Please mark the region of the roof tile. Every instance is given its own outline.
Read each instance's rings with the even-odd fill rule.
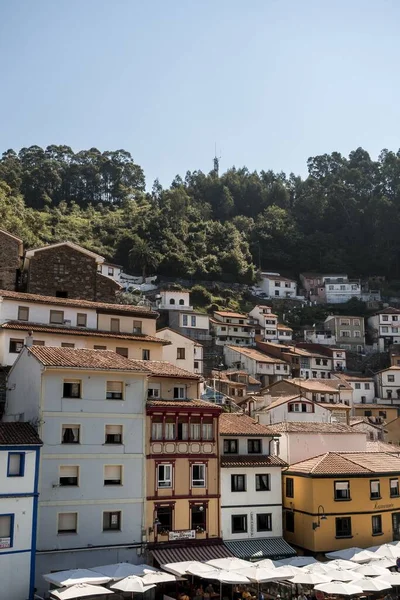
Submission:
[[[267,355],[257,350],[252,348],[248,348],[241,346],[230,345],[226,347],[228,348],[237,351],[238,353],[246,356],[259,362],[266,363],[286,364],[286,362],[278,358]]]
[[[147,361],[137,361],[126,358],[112,351],[108,350],[78,349],[43,346],[33,346],[28,348],[29,353],[45,366],[52,367],[74,368],[81,369],[108,370],[129,371],[151,373],[150,369],[146,368]]]
[[[0,445],[43,445],[36,431],[30,423],[22,422],[0,422]]]
[[[270,430],[275,433],[317,433],[340,434],[354,434],[355,432],[351,426],[345,424],[339,423],[313,422],[297,422],[292,421],[288,422],[283,422],[268,426]],[[356,434],[365,435],[364,432],[357,432]]]
[[[241,412],[236,413],[224,413],[220,415],[219,428],[220,435],[261,436],[271,436],[273,435],[268,426],[259,423],[251,417]]]
[[[286,473],[301,473],[313,475],[338,475],[379,474],[400,472],[400,458],[388,452],[369,452],[330,452],[290,465]]]
[[[242,455],[236,456],[221,456],[221,467],[228,467],[232,468],[241,467],[274,466],[279,466],[283,467],[288,465],[283,460],[278,457],[274,455],[264,455],[260,456]]]

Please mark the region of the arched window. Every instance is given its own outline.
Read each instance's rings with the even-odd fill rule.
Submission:
[[[171,304],[169,305],[174,305],[175,303],[175,299],[171,298],[169,302]]]
[[[179,301],[179,305],[184,305],[184,299],[180,299]]]

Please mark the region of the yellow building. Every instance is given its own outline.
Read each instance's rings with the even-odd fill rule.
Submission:
[[[229,552],[222,544],[220,533],[220,497],[219,454],[218,442],[219,438],[218,419],[221,409],[215,404],[198,400],[200,377],[166,363],[154,363],[150,361],[145,364],[154,372],[148,383],[149,397],[147,404],[147,468],[147,492],[146,533],[148,548],[160,564],[182,560],[204,560],[228,556]]]
[[[380,423],[389,422],[397,418],[399,410],[398,406],[387,404],[381,404],[368,403],[364,404],[354,404],[354,415],[361,417],[367,417],[375,419],[375,423]]]
[[[395,455],[384,452],[330,452],[292,465],[284,472],[283,482],[284,538],[291,544],[315,553],[323,553],[355,546],[364,548],[400,539],[400,459]]]

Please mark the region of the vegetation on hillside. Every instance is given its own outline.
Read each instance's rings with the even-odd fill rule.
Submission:
[[[376,162],[360,147],[347,158],[336,152],[308,159],[308,178],[269,171],[252,172],[245,168],[231,168],[220,176],[212,170],[208,175],[199,171],[187,172],[184,178],[177,176],[167,190],[155,181],[151,192],[146,193],[144,172],[127,151],[101,152],[95,148],[75,153],[69,147],[52,145],[44,149],[34,146],[15,152],[9,149],[0,160],[0,212],[1,226],[22,237],[29,246],[69,239],[96,251],[138,273],[190,277],[194,279],[246,282],[253,283],[257,267],[295,275],[302,271],[346,272],[350,275],[384,274],[391,279],[400,279],[400,153],[383,150]]]

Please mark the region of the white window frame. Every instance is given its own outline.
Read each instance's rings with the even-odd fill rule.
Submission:
[[[157,465],[157,489],[171,489],[173,486],[173,465],[170,463],[162,463]],[[164,470],[164,476],[162,479],[160,476],[160,471],[162,467]],[[166,472],[169,471],[169,474]]]
[[[206,486],[206,465],[203,463],[195,463],[191,465],[191,487],[194,488],[205,488]],[[202,474],[203,476],[196,479],[194,477],[194,468],[199,468],[199,470],[203,472]]]
[[[173,387],[174,393],[174,399],[178,400],[179,399],[186,399],[186,387],[184,386],[175,386]],[[178,390],[178,394],[176,396],[175,394],[175,390]]]

